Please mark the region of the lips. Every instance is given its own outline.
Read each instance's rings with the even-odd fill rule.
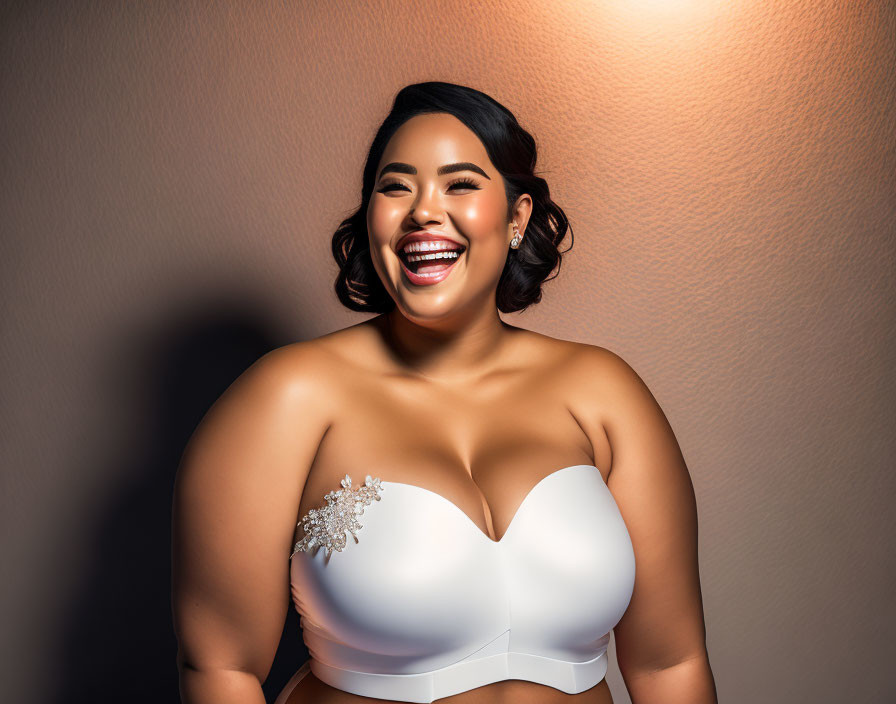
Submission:
[[[429,230],[422,230],[406,234],[400,238],[395,247],[395,251],[400,254],[408,244],[419,242],[445,242],[445,250],[458,249],[465,249],[464,245],[441,232]]]
[[[418,231],[403,236],[396,245],[396,251],[406,278],[412,284],[422,286],[433,285],[445,279],[455,267],[466,248],[464,245],[441,233],[432,231]]]
[[[402,257],[400,258],[402,270],[410,283],[420,286],[427,286],[436,284],[444,280],[457,265],[457,258],[449,263],[445,263],[421,267],[421,269],[416,272],[412,270]]]

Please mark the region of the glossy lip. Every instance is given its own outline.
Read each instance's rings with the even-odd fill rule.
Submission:
[[[432,276],[425,277],[418,275],[413,272],[405,265],[404,261],[400,256],[399,258],[404,276],[413,284],[419,286],[427,286],[436,284],[444,280],[456,266],[463,254],[462,254],[443,270]]]
[[[428,286],[436,284],[444,280],[455,267],[466,250],[466,246],[441,232],[432,230],[418,230],[402,236],[396,244],[395,249],[406,279],[415,286]],[[430,250],[430,252],[441,251],[459,251],[458,257],[445,269],[433,276],[424,277],[416,274],[407,267],[404,260],[403,248],[408,244],[422,241],[444,241],[451,244],[440,250]]]
[[[422,241],[437,241],[441,240],[449,242],[465,251],[466,247],[461,243],[441,232],[430,230],[419,230],[414,232],[406,234],[399,239],[395,246],[396,253],[401,254],[403,249],[407,244]],[[456,249],[453,247],[446,247],[446,249]],[[435,252],[440,250],[431,250]]]

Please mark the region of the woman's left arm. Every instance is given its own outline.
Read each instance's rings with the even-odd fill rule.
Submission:
[[[606,405],[602,424],[611,446],[612,460],[608,483],[629,531],[635,554],[635,585],[627,611],[614,630],[618,664],[633,704],[718,704],[715,683],[709,663],[697,555],[697,513],[694,489],[680,449],[669,422],[652,394],[634,370],[617,355],[600,347],[599,376]]]

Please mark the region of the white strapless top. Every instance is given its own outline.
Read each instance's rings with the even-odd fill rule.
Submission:
[[[629,606],[635,578],[635,560],[631,540],[616,503],[596,466],[576,465],[556,470],[537,483],[525,498],[500,542],[492,540],[455,504],[435,492],[416,486],[367,476],[364,485],[353,487],[347,474],[341,488],[326,495],[327,506],[309,511],[301,520],[306,533],[291,555],[291,591],[311,659],[310,670],[321,680],[338,689],[363,696],[409,702],[429,702],[501,680],[514,679],[533,681],[572,694],[587,690],[605,678],[610,632]]]

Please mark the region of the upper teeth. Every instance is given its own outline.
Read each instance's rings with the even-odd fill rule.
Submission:
[[[460,254],[456,251],[445,252],[439,252],[427,254],[417,254],[408,256],[408,261],[411,262],[440,258],[456,258]]]
[[[459,245],[453,242],[445,240],[429,240],[427,241],[420,241],[409,243],[402,248],[405,253],[427,251],[453,249],[460,249]]]

